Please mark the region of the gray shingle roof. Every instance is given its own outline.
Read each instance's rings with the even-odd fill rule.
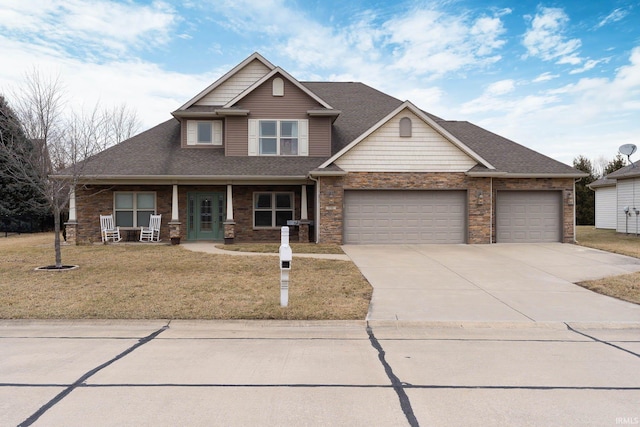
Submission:
[[[264,177],[303,177],[326,161],[329,157],[269,157],[243,156],[225,157],[223,148],[182,148],[180,144],[180,125],[178,120],[171,119],[96,155],[87,161],[84,175],[98,177],[159,177],[164,176],[181,177],[241,177],[245,176]],[[402,104],[400,100],[361,83],[353,82],[302,82],[305,86],[341,113],[333,123],[332,138],[332,153],[338,152]],[[566,165],[468,122],[448,121],[427,113],[436,122],[500,171],[513,174],[582,176],[580,172]],[[194,111],[209,111],[213,107],[190,107]],[[475,167],[474,171],[486,171],[485,167]]]
[[[180,122],[175,119],[171,119],[100,153],[89,159],[84,170],[84,175],[95,177],[104,176],[114,177],[125,176],[182,176],[186,177],[219,176],[241,177],[246,176],[266,177],[273,176],[296,177],[305,177],[309,171],[315,168],[328,158],[324,157],[241,157],[237,156],[225,157],[223,148],[180,148]]]
[[[639,177],[640,175],[640,161],[637,161],[618,170],[607,175],[607,178],[612,179],[625,179]]]
[[[529,174],[534,175],[539,174],[564,175],[564,174],[581,176],[581,172],[569,166],[519,144],[466,121],[438,121],[437,123],[491,164],[499,171],[514,174]]]

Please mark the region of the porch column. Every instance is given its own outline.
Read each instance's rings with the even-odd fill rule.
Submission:
[[[231,244],[234,242],[235,234],[235,224],[233,213],[233,197],[232,184],[228,184],[227,187],[226,206],[227,204],[226,214],[226,218],[224,222],[224,240],[225,244]]]
[[[172,246],[180,243],[181,235],[181,223],[179,217],[179,208],[178,185],[174,183],[172,191],[172,204],[171,219],[169,223],[169,233]]]
[[[64,237],[65,241],[69,244],[77,244],[77,220],[76,203],[76,199],[75,188],[72,187],[70,190],[69,199],[69,216],[68,221],[64,223]]]
[[[301,213],[299,229],[299,242],[304,243],[309,243],[309,226],[308,213],[307,190],[306,185],[301,185]]]

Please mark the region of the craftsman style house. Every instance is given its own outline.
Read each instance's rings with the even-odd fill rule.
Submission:
[[[467,122],[448,121],[425,112],[409,101],[404,102],[358,82],[301,82],[256,52],[172,113],[173,118],[96,155],[86,161],[83,178],[72,196],[67,233],[68,242],[84,243],[100,241],[99,214],[112,214],[119,227],[132,232],[148,224],[150,214],[162,214],[161,239],[175,243],[200,240],[233,242],[279,241],[281,225],[290,225],[292,241],[350,244],[412,243],[574,242],[574,179],[583,176],[579,171]]]

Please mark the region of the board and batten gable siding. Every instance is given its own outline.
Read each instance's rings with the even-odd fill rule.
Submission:
[[[403,110],[334,162],[343,170],[351,172],[466,172],[478,163],[450,142],[417,116],[408,110]],[[410,137],[400,137],[400,120],[404,117],[411,118],[412,132]]]
[[[631,179],[617,180],[617,210],[616,214],[617,220],[617,226],[616,231],[624,233],[635,233],[640,232],[640,229],[637,229],[636,224],[640,224],[640,217],[636,217],[633,208],[640,209],[640,178]],[[632,213],[632,215],[627,217],[624,212],[624,207],[629,207],[629,209]]]
[[[609,187],[601,187],[595,190],[595,227],[598,229],[616,229],[617,219],[616,211],[617,209],[617,191],[615,186]]]
[[[225,147],[227,156],[248,156],[248,121],[264,119],[285,120],[308,120],[308,154],[304,155],[319,157],[327,157],[331,155],[331,119],[324,117],[309,117],[307,110],[323,108],[320,104],[286,79],[279,75],[275,75],[272,79],[266,81],[238,102],[237,107],[251,111],[248,117],[227,117],[225,125]],[[272,96],[272,80],[277,77],[284,78],[284,96]]]
[[[252,61],[215,89],[198,101],[195,105],[200,106],[222,106],[234,98],[271,71],[263,63],[256,59]]]

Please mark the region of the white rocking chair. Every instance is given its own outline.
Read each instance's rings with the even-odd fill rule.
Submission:
[[[149,227],[142,226],[140,232],[140,241],[154,242],[159,242],[160,240],[161,215],[157,215],[151,214],[149,222]]]
[[[109,241],[116,242],[120,242],[121,238],[119,227],[115,227],[113,217],[112,215],[100,215],[101,233],[102,242],[105,243]]]

